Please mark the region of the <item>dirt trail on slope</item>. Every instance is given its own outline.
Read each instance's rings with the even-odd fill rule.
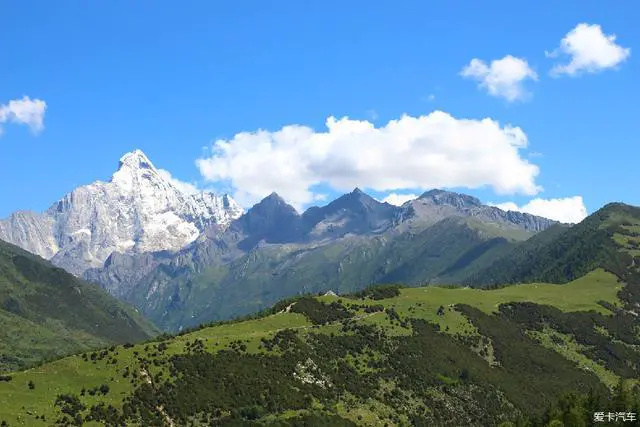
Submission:
[[[154,408],[163,416],[165,421],[169,427],[175,427],[175,423],[169,415],[167,414],[162,405],[159,405]],[[140,375],[147,384],[153,385],[152,379],[145,367],[140,370]]]

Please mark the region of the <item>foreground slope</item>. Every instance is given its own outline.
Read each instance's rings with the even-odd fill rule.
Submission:
[[[85,283],[37,256],[33,255],[10,244],[0,241],[0,371],[23,368],[26,364],[40,361],[45,358],[53,358],[77,351],[113,343],[137,342],[146,339],[156,333],[156,328],[134,311],[99,288]]]
[[[460,288],[374,288],[352,296],[302,297],[282,302],[252,319],[205,327],[175,337],[133,346],[116,346],[100,351],[68,357],[27,371],[12,374],[10,381],[0,382],[0,418],[10,425],[269,425],[426,425],[485,426],[520,420],[525,425],[533,417],[543,417],[546,407],[568,392],[592,393],[591,401],[601,412],[613,407],[605,398],[621,379],[637,378],[640,374],[640,335],[635,322],[627,322],[621,310],[627,286],[611,273],[599,268],[565,285],[536,283],[491,290]],[[557,415],[547,413],[547,421]]]

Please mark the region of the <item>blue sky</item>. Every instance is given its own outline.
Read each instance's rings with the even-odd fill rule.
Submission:
[[[611,200],[639,204],[638,171],[640,121],[637,117],[639,93],[636,47],[640,45],[640,5],[631,2],[563,1],[510,2],[336,1],[185,1],[64,1],[7,0],[0,7],[0,36],[4,41],[0,56],[0,178],[3,182],[0,200],[0,218],[17,209],[43,210],[74,187],[111,177],[122,154],[140,147],[157,167],[169,171],[173,177],[201,188],[232,192],[246,206],[275,189],[299,208],[331,198],[357,185],[382,200],[390,194],[417,194],[433,186],[446,187],[477,196],[486,202],[503,203],[560,218],[580,216],[581,200],[590,213]],[[326,127],[328,117],[336,117],[332,130]],[[509,124],[522,132],[504,130]]]

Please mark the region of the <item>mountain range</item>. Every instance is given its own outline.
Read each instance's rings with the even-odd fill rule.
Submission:
[[[210,193],[182,194],[139,150],[125,155],[110,182],[92,184],[73,191],[44,213],[18,213],[3,222],[3,237],[19,237],[25,249],[46,248],[47,259],[0,240],[0,421],[3,425],[353,425],[591,426],[594,411],[640,412],[640,208],[612,202],[575,225],[491,207],[470,196],[442,190],[430,190],[398,207],[378,201],[357,188],[323,206],[299,212],[274,192],[244,212],[228,197]]]
[[[203,325],[173,336],[165,335],[132,346],[122,345],[72,355],[29,370],[0,376],[0,421],[10,426],[18,425],[299,426],[465,426],[532,427],[610,425],[636,425],[640,409],[640,208],[612,202],[572,227],[555,224],[523,241],[515,241],[492,262],[471,273],[475,285],[491,288],[374,286],[355,293],[297,296],[279,301],[273,307],[240,319]],[[431,236],[445,233],[456,223],[466,224],[472,232],[486,232],[486,222],[475,223],[465,216],[447,217],[426,228]],[[236,247],[248,237],[241,231],[263,222],[255,217],[236,223]],[[269,214],[274,206],[293,214],[277,197],[266,201]],[[293,234],[265,234],[261,236],[289,242]],[[353,261],[365,268],[367,255]],[[276,248],[290,243],[265,244]],[[619,419],[608,423],[608,413]],[[426,240],[410,248],[418,250]],[[455,248],[453,236],[448,247]]]
[[[414,285],[445,282],[458,283],[470,274],[491,262],[515,244],[555,224],[552,220],[484,205],[477,198],[443,190],[431,190],[399,207],[380,202],[357,188],[322,207],[314,206],[300,213],[274,192],[245,212],[227,195],[220,196],[205,192],[194,195],[184,194],[156,169],[139,149],[120,158],[119,167],[108,183],[98,182],[75,189],[43,213],[19,212],[0,222],[0,238],[51,260],[53,264],[104,288],[113,295],[132,304],[163,329],[173,331],[210,321],[225,319],[258,311],[288,296],[311,292],[351,292],[379,282],[400,282]]]

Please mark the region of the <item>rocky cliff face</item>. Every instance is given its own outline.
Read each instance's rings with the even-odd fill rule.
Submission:
[[[45,214],[26,211],[19,211],[14,213],[6,219],[0,220],[0,239],[18,246],[32,253],[39,255],[45,259],[49,259],[55,255],[59,250],[58,241],[55,239],[53,230],[55,225],[54,219]]]
[[[220,196],[208,192],[192,195],[183,193],[160,174],[142,151],[136,150],[124,155],[120,160],[119,166],[109,182],[97,182],[77,188],[54,204],[44,213],[19,212],[0,222],[0,238],[35,253],[74,274],[80,275],[89,268],[102,267],[109,256],[114,253],[143,253],[167,250],[176,251],[196,240],[204,230],[215,224],[223,230],[235,219],[242,215],[243,211],[228,195]]]

